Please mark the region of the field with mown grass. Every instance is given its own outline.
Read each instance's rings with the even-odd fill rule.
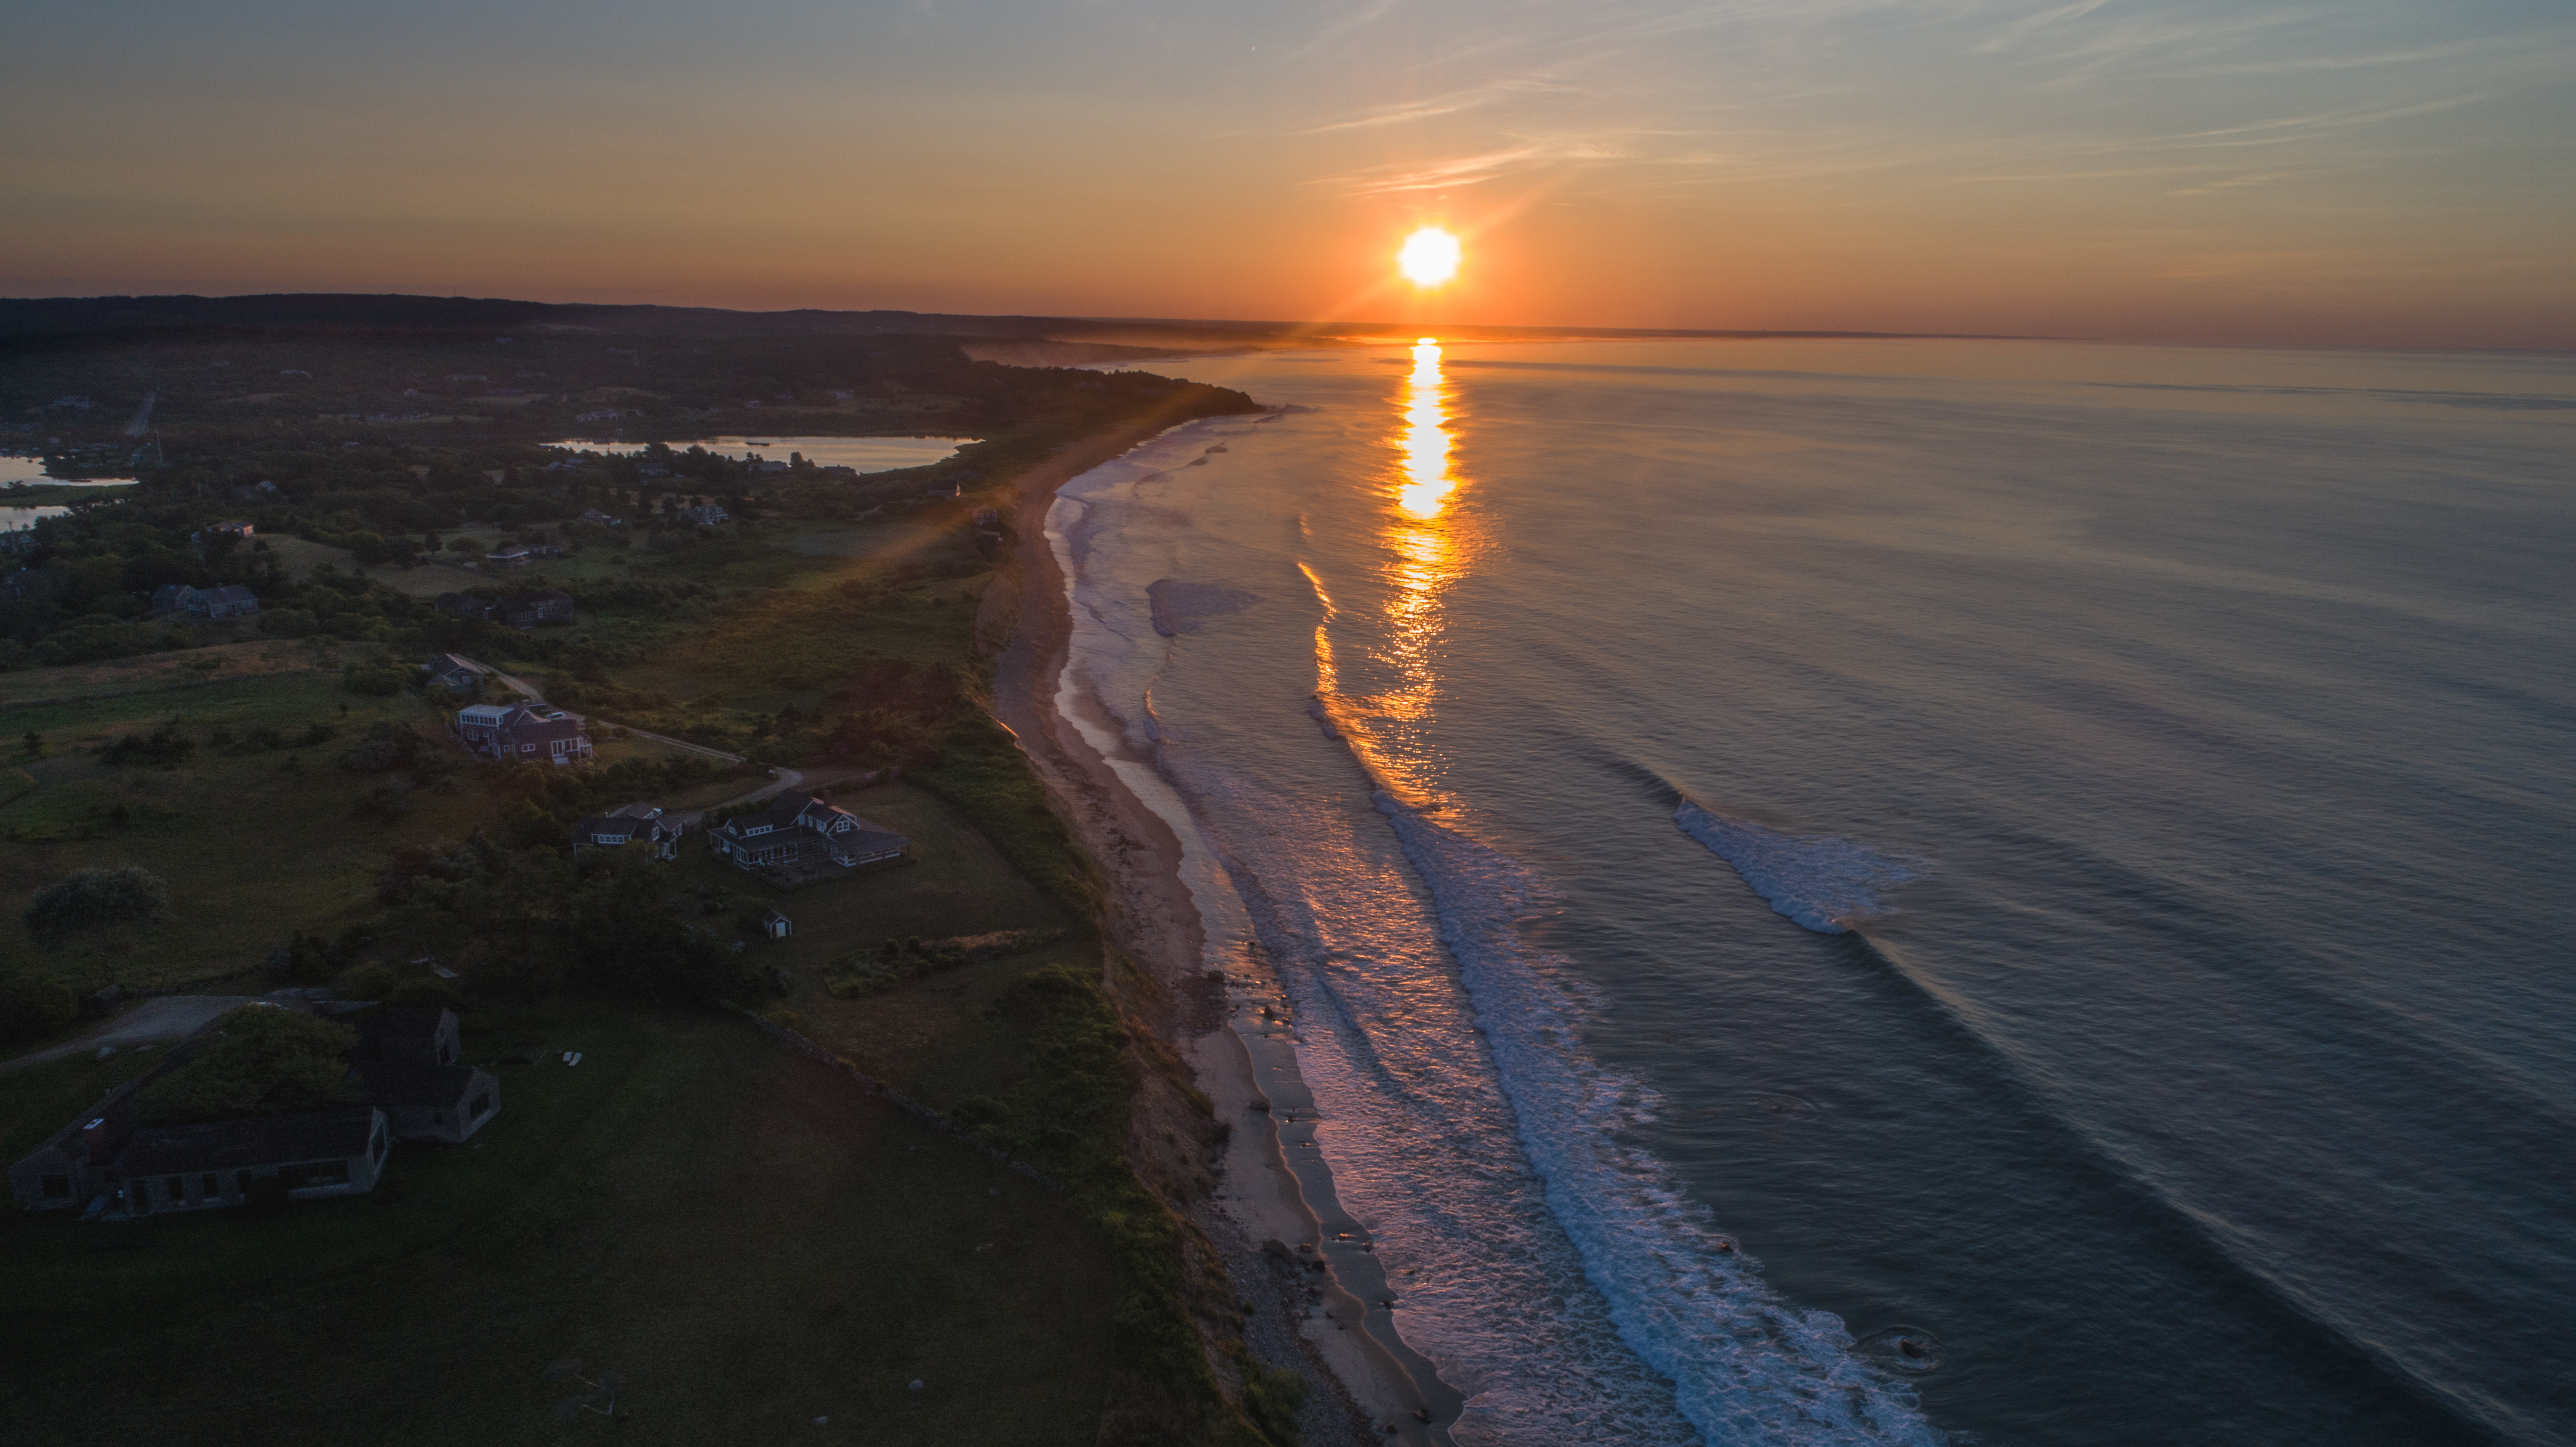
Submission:
[[[792,919],[795,933],[784,941],[751,937],[745,951],[757,965],[785,968],[790,988],[774,1005],[778,1018],[898,1088],[944,1110],[1010,1076],[1014,1068],[996,1049],[985,1013],[1011,981],[1050,964],[1097,970],[1099,947],[1080,920],[1032,886],[954,805],[909,783],[830,791],[834,802],[914,840],[916,863],[787,890],[775,888],[691,841],[676,874],[693,886],[735,894],[757,911],[774,907]],[[1066,936],[1008,956],[935,972],[863,998],[835,998],[827,984],[834,967],[855,957],[877,959],[887,938],[942,939],[1004,931]]]
[[[400,1443],[729,1443],[803,1438],[882,1444],[1093,1443],[1106,1399],[1118,1280],[1107,1249],[1072,1202],[859,1091],[843,1074],[786,1049],[738,1017],[570,997],[542,1007],[485,1006],[466,1018],[467,1058],[494,1061],[523,1045],[544,1046],[543,1064],[501,1066],[503,1109],[467,1146],[397,1145],[375,1196],[296,1204],[272,1217],[231,1209],[111,1226],[0,1212],[0,1269],[19,1308],[0,1317],[0,1412],[14,1444],[126,1441]],[[0,1148],[22,1152],[146,1054],[0,1074]],[[578,1386],[540,1377],[564,1357],[627,1379],[622,1421],[550,1415]]]

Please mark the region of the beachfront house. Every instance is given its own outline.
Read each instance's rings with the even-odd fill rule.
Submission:
[[[682,509],[677,515],[680,520],[702,527],[712,527],[730,521],[730,514],[722,507],[709,503]]]
[[[911,859],[911,840],[825,801],[794,790],[777,795],[764,811],[725,820],[711,833],[716,851],[745,871],[782,870],[852,871],[900,864]]]

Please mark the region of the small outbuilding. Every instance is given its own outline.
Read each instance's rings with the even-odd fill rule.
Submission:
[[[774,939],[783,939],[791,936],[793,932],[792,920],[780,911],[772,909],[763,916],[760,922],[762,930],[767,937]]]

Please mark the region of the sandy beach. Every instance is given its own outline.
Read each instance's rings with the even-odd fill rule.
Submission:
[[[1103,870],[1109,942],[1151,977],[1141,990],[1110,979],[1128,1009],[1162,1035],[1230,1134],[1213,1178],[1203,1153],[1169,1145],[1154,1121],[1166,1111],[1192,1109],[1180,1092],[1159,1100],[1151,1084],[1140,1098],[1129,1150],[1141,1174],[1198,1227],[1218,1253],[1246,1314],[1245,1341],[1267,1365],[1299,1368],[1311,1384],[1301,1425],[1311,1447],[1358,1441],[1444,1443],[1461,1400],[1394,1331],[1399,1303],[1364,1229],[1340,1210],[1313,1138],[1314,1106],[1295,1070],[1295,1025],[1284,995],[1258,958],[1212,959],[1184,877],[1181,841],[1057,707],[1056,693],[1071,638],[1065,579],[1044,528],[1057,488],[1161,432],[1150,425],[1088,438],[1020,476],[1014,504],[1015,552],[1009,585],[989,590],[978,618],[980,637],[996,653],[995,714],[1019,738],[1068,823]]]

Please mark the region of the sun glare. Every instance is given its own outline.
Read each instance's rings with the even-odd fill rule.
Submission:
[[[1424,226],[1413,233],[1404,243],[1397,256],[1400,272],[1418,287],[1429,288],[1446,283],[1456,274],[1461,256],[1461,244],[1457,237],[1438,227]]]

